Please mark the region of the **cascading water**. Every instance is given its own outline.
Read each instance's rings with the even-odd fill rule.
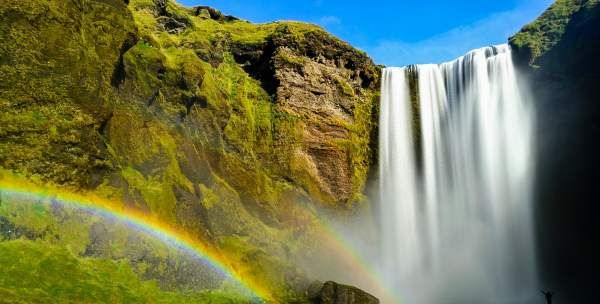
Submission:
[[[438,65],[420,65],[402,68],[387,68],[383,71],[380,118],[380,179],[381,267],[383,276],[406,302],[415,304],[528,303],[528,297],[537,293],[531,213],[533,166],[533,109],[519,89],[508,44],[475,50],[456,60]]]

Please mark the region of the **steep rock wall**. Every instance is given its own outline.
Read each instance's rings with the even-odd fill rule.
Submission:
[[[600,94],[598,88],[600,81],[600,7],[598,0],[579,1],[559,0],[536,21],[511,38],[511,43],[516,52],[516,61],[521,63],[521,68],[530,78],[538,110],[538,176],[536,222],[541,274],[545,279],[542,283],[547,289],[556,289],[558,301],[577,303],[593,303],[599,252],[597,247],[599,226],[596,217],[599,211],[597,201],[600,194],[597,183],[600,177],[600,146],[597,141],[600,136]]]

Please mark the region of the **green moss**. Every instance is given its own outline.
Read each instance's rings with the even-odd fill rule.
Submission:
[[[366,94],[365,101],[357,102],[354,115],[355,116],[354,125],[350,130],[350,158],[352,163],[353,175],[353,190],[354,196],[350,202],[366,202],[366,197],[362,194],[367,181],[368,173],[373,164],[371,145],[371,140],[372,131],[376,123],[372,118],[375,110],[374,105],[377,105],[379,100],[379,93]]]
[[[150,176],[146,178],[139,172],[132,168],[127,168],[122,171],[122,175],[130,186],[131,191],[136,190],[140,192],[145,202],[150,209],[151,212],[163,220],[172,223],[176,223],[175,213],[176,199],[168,181],[162,180],[160,176]]]
[[[148,235],[134,231],[125,223],[55,202],[51,199],[47,200],[29,199],[7,193],[0,192],[0,242],[18,239],[34,240],[40,246],[50,246],[60,248],[67,248],[77,256],[94,257],[119,261],[130,266],[136,274],[145,279],[155,279],[163,290],[178,291],[198,291],[206,289],[217,290],[228,290],[232,293],[239,292],[239,286],[233,282],[223,281],[222,277],[210,267],[199,263],[196,258],[191,257]]]
[[[155,281],[144,281],[132,271],[131,267],[127,263],[93,258],[81,258],[74,255],[67,249],[55,246],[29,241],[18,240],[0,243],[0,270],[0,303],[71,303],[75,302],[84,303],[248,303],[249,301],[239,296],[218,292],[188,293],[166,292],[159,289]]]
[[[127,75],[135,79],[138,84],[142,86],[141,88],[147,91],[159,85],[160,81],[158,78],[159,72],[162,68],[166,59],[164,54],[160,50],[160,49],[143,40],[139,42],[125,54],[126,69]]]
[[[291,31],[297,39],[301,40],[307,32],[325,32],[317,26],[307,23],[288,21],[263,24],[255,24],[242,20],[237,20],[226,22],[221,22],[213,20],[204,16],[194,16],[186,9],[171,1],[167,2],[167,10],[171,16],[179,20],[183,20],[191,26],[179,35],[166,34],[156,30],[157,25],[155,7],[152,1],[144,0],[132,0],[130,5],[133,9],[133,13],[140,30],[141,37],[150,41],[155,41],[163,47],[187,45],[208,45],[218,39],[224,34],[233,42],[245,44],[260,44],[264,42],[279,28],[283,25]]]
[[[292,287],[298,283],[294,280],[303,280],[294,267],[289,263],[269,254],[262,249],[255,246],[245,238],[239,237],[224,237],[219,240],[220,246],[226,250],[235,254],[230,256],[231,259],[239,261],[238,265],[245,265],[236,270],[245,277],[252,278],[263,287],[273,292],[277,299],[283,303],[308,303],[307,299],[302,295],[293,291]],[[303,284],[308,284],[304,281]]]
[[[339,90],[344,94],[350,97],[356,96],[354,90],[347,81],[338,76],[334,76],[333,79]]]
[[[324,204],[332,204],[334,200],[329,194],[323,192],[321,188],[321,181],[318,175],[318,170],[312,161],[309,155],[299,149],[294,151],[289,161],[290,170],[295,179],[309,194],[312,197],[316,200]]]
[[[0,231],[0,241],[13,238],[26,237],[30,239],[35,239],[70,248],[75,253],[80,254],[84,252],[89,242],[89,238],[88,231],[93,222],[90,218],[84,216],[72,210],[55,209],[49,204],[41,204],[33,201],[29,201],[14,199],[7,197],[0,197],[0,221],[8,225],[10,232],[4,226]]]
[[[78,9],[76,5],[59,1],[8,0],[0,4],[0,35],[3,39],[0,45],[0,77],[4,80],[0,84],[0,99],[5,104],[0,119],[3,140],[0,144],[0,165],[31,174],[38,174],[53,180],[75,185],[89,184],[90,172],[103,168],[94,161],[104,159],[101,150],[96,147],[99,137],[95,131],[96,123],[104,116],[102,107],[97,105],[109,89],[114,66],[118,60],[120,48],[124,40],[134,32],[132,18],[123,4],[110,6],[95,2],[85,6],[85,10]],[[97,104],[93,107],[79,106]]]
[[[289,52],[287,52],[281,51],[277,53],[276,57],[279,61],[298,69],[300,69],[304,66],[306,62],[306,58],[305,57],[297,56]]]
[[[0,166],[23,173],[33,179],[52,182],[70,189],[88,189],[101,196],[137,209],[188,232],[199,239],[222,246],[224,256],[239,256],[238,264],[288,300],[296,294],[287,275],[296,271],[281,258],[290,231],[286,227],[297,220],[287,212],[298,196],[306,197],[301,188],[307,189],[311,200],[331,202],[335,199],[322,194],[314,168],[295,153],[305,148],[303,136],[308,118],[281,109],[259,81],[251,77],[234,59],[235,47],[260,50],[269,39],[288,39],[291,46],[307,49],[315,38],[332,38],[317,26],[296,22],[277,22],[257,25],[244,21],[217,21],[194,15],[187,9],[168,0],[167,14],[187,24],[182,31],[169,33],[161,29],[163,17],[152,0],[131,0],[127,7],[119,0],[90,1],[26,0],[7,0],[0,5],[0,95]],[[373,126],[370,120],[376,96],[371,91],[354,88],[344,79],[334,79],[340,92],[357,100],[352,121],[343,123],[351,136],[347,141],[333,143],[352,157],[354,201],[364,200],[361,195],[370,161],[369,136]],[[37,233],[58,234],[49,243],[59,246],[69,243],[74,253],[81,253],[89,243],[89,228],[96,223],[72,215],[61,227],[40,210],[22,210],[22,216],[7,217],[13,223]],[[127,256],[126,234],[112,232],[115,240],[100,251],[117,258]],[[297,66],[307,63],[302,51],[283,54],[279,60]],[[164,271],[166,263],[131,265],[137,273],[147,273],[153,268]],[[83,227],[79,234],[68,231],[71,226]],[[219,243],[221,237],[243,240]],[[249,259],[256,254],[260,260],[253,264]]]
[[[237,43],[247,45],[259,45],[267,41],[268,37],[282,37],[302,46],[308,33],[328,37],[330,36],[317,26],[298,22],[278,22],[257,25],[244,21],[221,22],[199,16],[194,16],[182,9],[177,9],[178,19],[184,15],[190,24],[189,28],[178,35],[166,34],[155,30],[150,39],[157,40],[157,45],[169,59],[171,52],[182,54],[187,49],[208,58],[216,53],[222,53],[219,65],[202,63],[200,68],[191,69],[197,71],[202,70],[201,84],[198,89],[188,92],[190,96],[199,96],[205,98],[211,113],[202,112],[203,119],[207,118],[222,129],[224,133],[215,135],[223,138],[216,147],[213,139],[202,138],[203,145],[218,155],[222,168],[234,187],[248,193],[253,201],[273,205],[285,184],[273,179],[273,175],[291,175],[294,180],[309,188],[317,188],[314,174],[310,174],[298,161],[292,162],[295,148],[301,146],[301,123],[288,124],[289,113],[280,113],[272,106],[272,99],[261,86],[259,82],[251,78],[234,60],[222,44],[229,45]],[[368,147],[371,126],[365,124],[371,117],[360,117],[352,143],[343,147],[353,146],[353,170],[358,180],[354,181],[356,194],[362,200],[360,193],[366,177],[367,166],[370,162]],[[152,27],[146,21],[145,17],[151,10],[144,4],[133,1],[132,5],[137,8],[133,13],[136,20],[140,27]],[[287,52],[278,52],[277,57],[279,61],[296,66],[304,65],[306,58]],[[357,93],[346,81],[337,77],[334,80],[342,94],[352,97]],[[370,115],[373,99],[369,95],[366,99],[366,103],[358,115]],[[195,60],[191,58],[166,65],[168,69],[190,65]],[[166,99],[179,99],[175,93],[161,90]],[[167,77],[163,81],[174,85],[174,80]],[[366,153],[357,151],[366,148]],[[210,53],[202,51],[208,48]],[[175,6],[168,8],[175,10]]]
[[[577,12],[582,8],[595,6],[599,1],[597,0],[588,0],[584,1],[576,0],[558,0],[537,19],[533,22],[527,25],[518,33],[510,38],[511,45],[517,49],[527,52],[529,63],[535,66],[535,61],[560,41],[573,14]]]
[[[417,164],[420,165],[422,162],[421,158],[422,154],[421,152],[423,148],[422,145],[421,114],[420,94],[418,78],[419,77],[417,69],[415,67],[411,67],[406,71],[409,84],[410,91],[411,109],[411,126],[414,149],[415,149],[415,154]]]
[[[212,72],[212,81],[204,83],[203,90],[215,92],[207,95],[210,104],[219,102],[211,99],[220,96],[226,100],[229,113],[229,118],[223,134],[226,140],[244,154],[254,158],[257,153],[266,152],[272,141],[272,117],[271,100],[269,96],[261,86],[259,82],[249,77],[233,60],[232,56],[225,56],[225,62]]]
[[[202,196],[202,198],[201,203],[203,207],[207,209],[211,209],[213,206],[219,202],[219,197],[209,188],[204,185],[200,184],[200,189]]]

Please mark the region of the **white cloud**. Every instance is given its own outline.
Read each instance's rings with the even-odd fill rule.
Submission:
[[[534,4],[526,3],[513,10],[494,14],[472,24],[455,28],[447,32],[416,42],[392,41],[394,40],[380,41],[377,45],[362,47],[379,63],[394,66],[401,66],[420,63],[436,63],[451,60],[473,49],[493,44],[505,43],[510,36],[518,31],[521,27],[535,19],[552,1],[548,0],[538,1]]]

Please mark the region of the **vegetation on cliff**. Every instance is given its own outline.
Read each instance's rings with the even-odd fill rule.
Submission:
[[[596,7],[599,2],[598,0],[557,0],[551,7],[544,12],[541,16],[531,23],[527,25],[510,39],[510,43],[517,54],[518,60],[524,60],[535,67],[539,65],[538,59],[541,57],[562,41],[569,24],[573,19],[573,15],[579,12],[586,12]]]
[[[595,279],[597,266],[598,246],[589,240],[594,238],[599,227],[594,215],[595,205],[593,198],[600,196],[596,183],[600,169],[600,147],[597,143],[600,133],[598,126],[600,116],[598,85],[600,78],[600,0],[574,1],[559,0],[537,20],[515,35],[510,41],[515,51],[516,62],[521,63],[521,70],[527,73],[536,105],[537,119],[536,147],[538,163],[543,164],[536,169],[537,178],[536,209],[538,259],[543,286],[554,286],[561,291],[560,300],[571,303],[586,303],[597,297]]]
[[[104,259],[78,257],[64,247],[58,247],[42,243],[23,240],[0,242],[0,266],[2,270],[0,277],[0,303],[184,303],[239,303],[248,302],[243,298],[217,292],[191,293],[162,291],[154,281],[142,280],[131,268],[127,263]]]
[[[318,244],[311,233],[315,220],[311,214],[317,206],[338,210],[354,209],[366,200],[362,194],[372,159],[370,148],[374,127],[372,116],[377,103],[378,69],[365,54],[331,36],[316,26],[297,22],[278,22],[257,25],[225,15],[208,7],[185,8],[167,0],[74,0],[6,0],[0,6],[0,167],[22,174],[41,183],[52,182],[72,191],[88,191],[151,215],[162,221],[181,228],[220,249],[234,261],[241,273],[271,290],[278,301],[301,301],[309,280],[289,261],[312,252],[310,248]],[[82,230],[82,241],[100,230],[90,227]],[[1,221],[25,227],[6,215],[0,215]],[[75,256],[82,254],[81,246],[70,249]],[[157,275],[161,288],[168,278]]]
[[[93,208],[89,209],[54,197],[46,197],[22,192],[16,193],[3,187],[0,191],[0,250],[2,254],[0,261],[0,294],[6,295],[0,303],[41,303],[49,302],[130,303],[148,302],[157,303],[204,303],[229,299],[227,303],[248,303],[255,300],[238,283],[225,276],[210,263],[172,245],[127,222],[124,218],[112,217]],[[2,184],[18,182],[21,186],[25,183],[5,172],[0,172]],[[52,190],[51,195],[59,194]]]

